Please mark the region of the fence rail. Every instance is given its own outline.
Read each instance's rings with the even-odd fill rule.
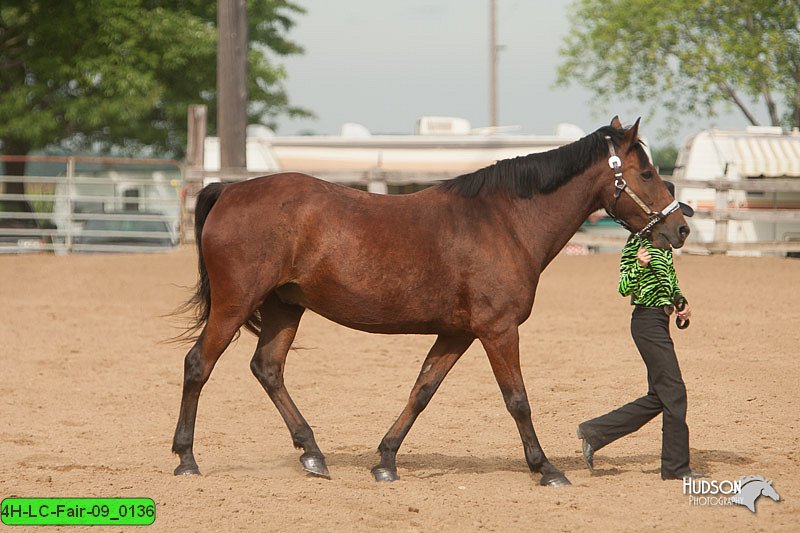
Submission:
[[[746,208],[734,209],[727,208],[713,209],[705,209],[698,208],[695,215],[699,218],[719,220],[742,221],[781,222],[800,222],[800,210],[778,209],[771,209],[767,208],[761,209]]]
[[[714,189],[717,191],[727,191],[734,190],[754,192],[800,192],[800,179],[794,178],[747,179],[739,180],[713,179],[715,180],[699,180],[681,179],[666,177],[675,184],[677,188],[705,188]]]
[[[714,189],[714,208],[695,208],[695,216],[700,219],[714,219],[714,239],[710,242],[692,242],[691,247],[703,253],[748,252],[783,253],[790,252],[795,253],[800,252],[800,239],[794,240],[761,241],[753,242],[731,242],[728,238],[728,223],[732,221],[738,222],[799,223],[797,233],[800,234],[800,209],[771,207],[755,208],[747,207],[731,208],[729,204],[729,191],[776,193],[800,193],[800,179],[790,178],[780,179],[753,179],[731,180],[722,179],[704,180],[672,179],[678,191],[685,189]]]

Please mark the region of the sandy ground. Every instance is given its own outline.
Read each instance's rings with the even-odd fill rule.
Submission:
[[[282,420],[247,367],[256,341],[246,334],[224,354],[201,397],[195,450],[203,477],[172,477],[177,460],[169,451],[179,405],[184,348],[160,342],[176,333],[175,322],[163,316],[184,299],[197,274],[193,248],[162,255],[32,256],[0,257],[0,357],[4,378],[0,384],[0,496],[151,497],[158,503],[154,531],[243,530],[421,531],[614,530],[798,531],[800,516],[800,402],[796,396],[800,379],[800,260],[681,256],[676,260],[683,288],[695,308],[692,327],[674,335],[690,397],[689,419],[694,467],[719,480],[759,473],[772,480],[783,501],[760,498],[755,515],[743,507],[693,507],[678,483],[659,479],[660,420],[597,453],[595,475],[584,470],[573,428],[583,419],[600,414],[646,392],[645,371],[628,333],[630,305],[616,294],[616,256],[559,257],[543,275],[532,318],[521,328],[523,368],[538,433],[549,458],[566,472],[574,486],[560,489],[539,487],[525,465],[516,428],[506,410],[482,349],[477,342],[460,361],[409,435],[398,457],[400,482],[377,485],[368,470],[376,461],[376,445],[402,408],[432,337],[380,336],[351,331],[307,313],[287,366],[287,384],[327,456],[333,480],[305,477]]]

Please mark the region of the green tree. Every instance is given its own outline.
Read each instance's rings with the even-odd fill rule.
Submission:
[[[90,150],[117,153],[147,153],[155,155],[181,157],[185,148],[187,105],[205,102],[209,107],[210,130],[215,129],[216,42],[216,2],[207,0],[3,0],[0,9],[0,153],[24,155],[33,150],[56,146],[74,150]],[[273,58],[303,52],[301,47],[286,37],[297,16],[305,11],[291,0],[248,0],[249,41],[248,66],[249,121],[271,125],[278,115],[309,115],[307,111],[290,105],[282,84],[286,72]],[[23,174],[24,166],[7,164],[6,173]]]
[[[675,168],[679,149],[673,145],[660,146],[662,147],[651,148],[651,152],[653,164],[659,169],[659,173],[663,176],[667,176],[672,174]]]
[[[613,97],[631,98],[650,105],[652,110],[662,106],[676,114],[713,116],[719,103],[728,103],[739,109],[751,124],[758,124],[752,105],[764,105],[772,125],[800,126],[800,2],[796,0],[576,0],[572,5],[570,21],[571,28],[561,50],[563,61],[558,70],[557,84],[576,82],[592,90],[602,99]]]

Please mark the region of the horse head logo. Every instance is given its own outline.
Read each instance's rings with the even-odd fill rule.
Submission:
[[[779,501],[780,497],[772,485],[771,481],[765,480],[763,476],[748,476],[740,478],[739,482],[741,486],[739,493],[731,497],[731,502],[747,507],[751,512],[755,512],[755,503],[758,498],[763,495],[768,497],[775,501]]]

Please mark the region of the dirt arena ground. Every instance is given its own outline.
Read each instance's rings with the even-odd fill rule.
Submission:
[[[246,334],[224,354],[201,397],[195,449],[203,477],[172,477],[178,459],[169,452],[179,406],[184,348],[159,342],[177,333],[175,322],[163,317],[185,298],[196,277],[195,251],[189,248],[161,255],[31,256],[0,257],[0,364],[0,496],[152,497],[158,505],[154,531],[373,531],[470,531],[591,530],[798,531],[800,518],[800,363],[800,259],[678,256],[680,281],[695,310],[692,327],[674,335],[689,393],[693,466],[719,481],[758,473],[772,480],[782,500],[759,499],[755,515],[743,507],[692,507],[679,482],[662,482],[659,476],[660,420],[597,453],[595,475],[590,475],[583,466],[573,428],[579,423],[645,393],[645,371],[628,333],[630,306],[616,294],[616,256],[559,257],[543,275],[532,318],[521,328],[523,367],[537,430],[546,452],[573,482],[572,488],[542,488],[527,470],[516,428],[506,410],[482,349],[477,342],[460,361],[410,433],[399,455],[399,483],[375,484],[370,473],[381,437],[402,409],[432,337],[378,336],[348,330],[307,312],[287,368],[287,385],[326,452],[333,480],[305,477],[282,420],[248,368],[255,339]]]

